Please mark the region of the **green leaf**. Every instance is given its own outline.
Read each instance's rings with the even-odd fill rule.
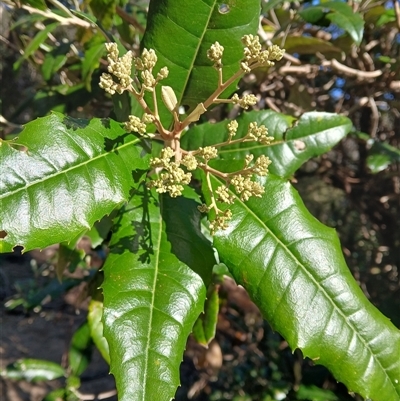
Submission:
[[[168,194],[162,195],[162,214],[166,227],[167,238],[171,245],[172,253],[182,262],[188,266],[203,279],[206,286],[210,283],[212,274],[213,266],[217,263],[215,259],[214,252],[211,242],[202,234],[200,227],[201,214],[197,208],[200,204],[193,200],[182,196],[175,198],[171,198]],[[189,248],[193,252],[188,252]]]
[[[103,28],[107,30],[111,28],[113,22],[113,18],[116,13],[116,7],[119,1],[115,0],[90,0],[88,3],[94,15],[98,20],[101,24]]]
[[[92,341],[90,333],[90,328],[88,322],[84,322],[75,332],[72,338],[68,355],[69,359],[69,365],[72,374],[78,376],[83,373],[89,364],[91,359],[92,353]]]
[[[63,368],[58,364],[50,361],[37,359],[21,359],[12,364],[8,365],[5,369],[1,371],[1,376],[12,379],[21,380],[33,381],[52,380],[65,376],[65,372]]]
[[[80,235],[75,242],[73,239],[70,243],[60,243],[58,251],[58,256],[57,263],[55,269],[56,274],[57,278],[61,283],[64,272],[68,267],[72,273],[77,267],[84,259],[86,255],[85,250],[76,248],[77,242],[81,239]]]
[[[171,245],[168,241],[158,201],[152,197],[148,190],[144,187],[141,193],[137,192],[116,221],[110,245],[110,252],[104,267],[104,281],[102,286],[104,295],[104,334],[110,347],[111,371],[115,376],[120,401],[152,400],[165,401],[172,399],[179,383],[179,368],[187,338],[204,304],[206,290],[202,279],[172,253]],[[192,249],[188,247],[187,252],[192,253]]]
[[[367,157],[366,162],[368,167],[371,171],[371,172],[375,174],[384,170],[390,165],[393,161],[389,155],[387,154],[372,154]]]
[[[377,141],[369,135],[365,133],[357,131],[359,132],[354,133],[361,139],[367,142],[368,147],[370,147],[368,151],[368,156],[366,161],[368,167],[374,174],[384,170],[391,164],[396,162],[400,162],[400,150],[386,142]]]
[[[262,8],[263,14],[265,14],[271,10],[276,8],[279,4],[284,2],[286,0],[270,0],[266,2],[262,2]]]
[[[54,73],[58,71],[67,61],[67,54],[70,49],[70,43],[62,43],[56,47],[46,54],[44,61],[41,68],[43,76],[43,78],[47,81],[51,79]]]
[[[23,61],[30,57],[39,47],[47,38],[47,35],[55,29],[60,23],[56,22],[48,25],[42,30],[38,32],[35,36],[25,48],[23,56],[16,61],[13,66],[14,70],[18,70],[21,65]]]
[[[0,169],[2,176],[0,183],[0,231],[4,231],[8,234],[0,242],[0,252],[9,252],[18,244],[26,249],[41,248],[57,242],[69,241],[88,229],[98,220],[128,199],[130,190],[135,187],[143,172],[148,166],[148,159],[142,150],[139,139],[125,132],[117,122],[107,119],[82,120],[65,117],[57,113],[28,123],[16,142],[26,147],[26,151],[18,150],[4,143],[0,148]]]
[[[22,3],[20,4],[27,4],[33,7],[43,11],[47,9],[47,6],[44,0],[24,0],[20,2]]]
[[[243,46],[241,42],[241,37],[246,34],[255,34],[259,25],[260,5],[260,0],[239,0],[222,3],[218,0],[195,0],[190,2],[181,0],[152,0],[150,4],[146,31],[142,43],[142,47],[154,49],[158,57],[158,61],[155,71],[162,67],[167,66],[169,70],[169,77],[162,81],[162,85],[170,86],[174,89],[179,104],[192,109],[199,103],[205,101],[216,89],[218,78],[217,71],[212,67],[212,63],[206,56],[207,51],[214,42],[218,41],[225,49],[223,60],[223,71],[224,79],[228,78],[238,71],[240,61],[243,57]],[[164,105],[160,105],[160,113],[163,121],[166,126],[172,121],[171,116]],[[224,93],[227,98],[236,88],[237,81]]]
[[[67,398],[67,390],[63,388],[64,389],[57,389],[52,391],[45,396],[42,401],[58,401],[63,400]]]
[[[103,307],[103,303],[92,299],[89,304],[88,318],[88,322],[90,329],[90,333],[93,341],[99,351],[107,363],[110,364],[109,347],[107,341],[103,335],[103,325],[102,321]]]
[[[237,283],[243,285],[272,327],[283,335],[293,350],[298,348],[316,363],[325,365],[348,389],[376,401],[398,401],[400,394],[400,333],[387,318],[380,313],[367,299],[355,281],[345,263],[338,238],[334,230],[323,225],[309,214],[297,193],[289,183],[275,177],[271,176],[261,181],[265,186],[265,196],[253,199],[244,204],[238,200],[231,208],[233,216],[228,229],[217,233],[214,244],[223,262],[228,266]]]
[[[299,13],[306,21],[315,24],[319,22],[323,16],[339,27],[347,32],[357,44],[360,44],[363,37],[364,25],[364,21],[360,13],[354,12],[352,8],[346,3],[339,1],[329,1],[316,6],[307,7]]]
[[[269,168],[271,173],[283,177],[290,177],[300,166],[313,157],[320,155],[328,151],[336,144],[350,131],[352,124],[348,118],[336,114],[317,112],[310,112],[302,115],[293,128],[289,128],[294,121],[293,117],[274,112],[270,110],[263,110],[244,113],[237,119],[239,126],[235,139],[245,137],[250,122],[255,122],[259,125],[263,124],[268,128],[269,134],[276,139],[271,146],[262,145],[255,142],[247,142],[223,147],[219,152],[220,158],[226,160],[243,160],[245,155],[251,153],[256,157],[265,154],[273,161]],[[182,147],[189,150],[196,149],[201,146],[209,146],[226,141],[227,137],[227,121],[214,124],[206,123],[191,128],[182,139]]]
[[[301,384],[298,389],[296,393],[296,400],[319,401],[339,401],[338,397],[332,392],[328,390],[322,389],[312,385],[308,386]]]
[[[105,43],[104,37],[99,35],[95,37],[91,40],[87,50],[86,49],[85,55],[82,61],[82,78],[85,83],[87,90],[91,91],[91,80],[94,70],[98,68],[100,60],[105,51],[104,41]]]
[[[286,51],[290,53],[307,54],[314,54],[318,52],[324,53],[327,52],[341,52],[341,49],[335,46],[331,43],[325,40],[319,38],[300,36],[288,36],[285,42],[284,47]],[[276,39],[272,42],[279,45],[282,39]]]
[[[108,236],[112,226],[112,214],[104,217],[99,221],[95,223],[91,229],[84,234],[91,240],[91,246],[93,249],[101,245]]]
[[[216,327],[218,322],[219,306],[219,293],[220,283],[211,283],[207,291],[207,298],[205,303],[204,312],[205,313],[201,314],[197,320],[193,329],[193,334],[197,342],[203,346],[208,347],[209,343],[214,339],[216,331]]]

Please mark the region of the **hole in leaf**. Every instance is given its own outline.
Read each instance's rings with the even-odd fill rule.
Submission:
[[[230,8],[228,4],[223,3],[219,5],[219,13],[224,14],[226,14],[230,12]]]
[[[306,149],[306,145],[303,141],[299,140],[295,140],[294,142],[294,146],[297,150],[302,151]]]
[[[0,239],[4,239],[7,235],[7,232],[3,230],[0,230]]]

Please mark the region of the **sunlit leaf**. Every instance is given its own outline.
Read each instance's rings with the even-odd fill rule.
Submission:
[[[169,242],[158,201],[144,187],[142,192],[137,192],[115,221],[110,247],[110,252],[104,267],[104,281],[102,286],[104,294],[104,334],[110,347],[111,371],[115,377],[120,401],[152,400],[165,401],[172,399],[179,384],[179,368],[187,338],[204,305],[206,291],[202,279],[174,255],[173,248]],[[194,244],[186,249],[188,253],[196,252]]]
[[[218,154],[222,160],[243,160],[246,154],[252,153],[256,157],[266,154],[273,161],[269,168],[273,174],[284,177],[289,177],[303,164],[311,158],[325,153],[341,140],[352,129],[352,123],[348,118],[335,114],[319,112],[311,112],[303,114],[291,128],[295,118],[268,110],[245,112],[237,119],[239,126],[235,139],[246,136],[250,122],[256,122],[259,126],[263,123],[268,129],[269,135],[273,136],[274,140],[270,147],[253,142],[239,143],[222,147]],[[182,147],[189,150],[197,149],[199,147],[210,146],[227,140],[227,120],[216,124],[207,123],[196,126],[189,130],[182,139]]]
[[[40,248],[59,242],[69,241],[90,228],[94,223],[126,200],[148,166],[148,160],[137,138],[131,134],[127,134],[121,126],[113,120],[105,119],[82,120],[54,114],[28,123],[16,142],[25,147],[25,152],[6,145],[0,146],[0,169],[2,173],[0,184],[0,229],[7,234],[0,242],[0,251],[8,252],[18,245],[27,249]]]
[[[323,225],[309,214],[296,191],[284,180],[270,176],[261,182],[265,185],[265,194],[260,198],[253,198],[246,203],[238,201],[231,207],[233,217],[227,230],[218,232],[215,238],[215,245],[223,262],[228,266],[237,283],[243,285],[272,327],[283,335],[293,350],[298,348],[316,363],[325,365],[348,389],[376,401],[398,401],[400,394],[400,331],[369,302],[355,281],[345,263],[338,238],[334,230]]]
[[[197,0],[186,2],[179,0],[159,0],[150,2],[148,18],[146,31],[142,43],[142,47],[155,49],[158,58],[157,68],[167,66],[169,70],[169,77],[162,81],[163,85],[171,86],[174,90],[179,104],[193,109],[198,103],[203,102],[215,91],[218,78],[216,70],[212,68],[212,62],[207,58],[206,54],[211,45],[217,41],[225,48],[223,60],[224,66],[223,70],[224,78],[228,78],[239,69],[239,62],[243,57],[243,46],[241,42],[241,37],[246,34],[255,34],[259,23],[260,4],[259,0],[239,0],[222,3],[216,0]],[[164,106],[160,104],[160,112],[163,120],[166,125],[171,121],[171,115]],[[226,97],[235,90],[236,83],[225,92]]]

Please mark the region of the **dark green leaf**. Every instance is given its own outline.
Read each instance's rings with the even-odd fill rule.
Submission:
[[[32,381],[53,380],[64,376],[65,372],[63,368],[58,364],[50,361],[37,359],[22,359],[9,365],[3,370],[1,372],[1,376],[12,379]]]
[[[88,322],[84,322],[75,332],[72,338],[68,355],[69,359],[69,366],[73,375],[80,376],[87,367],[90,362],[92,354],[92,341]]]
[[[156,73],[160,67],[167,66],[170,72],[168,78],[162,81],[162,85],[171,86],[174,90],[180,105],[184,105],[192,109],[199,103],[205,101],[216,89],[218,75],[211,62],[206,56],[206,52],[216,40],[225,48],[223,60],[223,71],[225,80],[239,70],[239,62],[243,57],[243,46],[241,42],[241,37],[246,34],[255,34],[259,25],[260,5],[259,0],[239,0],[222,3],[216,0],[196,0],[192,1],[174,0],[152,0],[150,4],[146,31],[142,43],[142,47],[155,49],[158,59]],[[169,124],[171,120],[170,113],[161,104],[161,117],[165,125]],[[235,90],[236,82],[225,92],[225,96],[229,96]]]
[[[56,267],[56,273],[57,277],[60,282],[62,281],[64,271],[69,267],[72,272],[76,269],[79,264],[83,261],[86,254],[84,250],[76,248],[77,242],[73,240],[69,244],[64,242],[65,243],[60,243],[58,251],[58,257]],[[79,240],[81,237],[79,235]]]
[[[173,254],[182,262],[188,266],[203,279],[206,286],[210,283],[213,267],[216,263],[214,252],[211,242],[201,233],[200,224],[201,213],[196,209],[200,204],[191,199],[183,197],[171,198],[168,194],[161,196],[162,204],[162,214],[166,227],[167,238],[171,245]],[[187,252],[190,248],[193,252]]]
[[[205,298],[205,287],[201,278],[175,256],[168,241],[158,203],[144,186],[142,193],[137,192],[116,220],[110,247],[110,253],[105,263],[103,288],[104,296],[104,334],[110,347],[111,371],[115,375],[120,401],[152,400],[165,401],[172,399],[179,383],[179,366],[188,335],[203,307]],[[192,253],[190,247],[187,252]]]
[[[284,177],[289,177],[303,164],[311,158],[323,154],[334,146],[350,131],[352,124],[348,118],[336,114],[317,112],[304,113],[293,128],[289,128],[295,118],[268,110],[245,112],[238,118],[239,128],[235,139],[245,137],[250,122],[256,122],[260,125],[264,124],[275,139],[271,146],[260,145],[255,142],[247,142],[223,147],[219,153],[220,158],[226,160],[243,160],[245,155],[251,153],[257,157],[263,154],[268,156],[273,161],[269,169],[271,173]],[[227,121],[214,124],[206,123],[190,129],[182,139],[182,147],[189,150],[212,145],[226,141],[227,137]]]
[[[265,185],[265,195],[251,200],[244,204],[238,200],[231,208],[233,216],[228,229],[217,233],[214,244],[222,260],[230,269],[237,283],[243,285],[272,327],[283,335],[293,350],[298,348],[316,363],[325,365],[339,381],[343,382],[349,389],[375,401],[398,401],[400,394],[400,333],[387,318],[380,313],[367,299],[355,281],[346,265],[336,233],[313,218],[305,208],[297,192],[284,180],[270,176],[265,180],[259,181]]]
[[[89,231],[85,233],[85,237],[86,236],[90,239],[92,248],[95,248],[101,245],[108,236],[112,226],[112,215],[103,217],[100,221],[96,222],[93,227]]]
[[[324,2],[316,6],[308,7],[301,11],[300,15],[307,21],[314,24],[318,24],[323,16],[348,33],[357,44],[360,44],[363,36],[364,26],[364,21],[360,13],[354,12],[349,4],[339,1],[331,1],[327,2]]]
[[[126,200],[131,189],[135,187],[143,172],[148,166],[148,159],[140,146],[140,141],[132,135],[127,133],[114,120],[102,119],[85,120],[66,117],[56,113],[28,123],[16,142],[26,147],[26,151],[15,150],[12,146],[3,144],[0,148],[0,170],[2,174],[0,185],[0,199],[2,206],[0,210],[0,229],[7,233],[6,237],[0,240],[0,252],[10,252],[16,244],[22,246],[27,250],[34,248],[42,248],[54,243],[71,240],[91,227],[95,221],[100,219]]]
[[[20,2],[22,3],[20,4],[27,4],[33,7],[43,11],[47,9],[47,6],[44,0],[24,0]]]
[[[43,78],[47,81],[51,79],[54,73],[58,71],[65,63],[67,60],[67,54],[70,49],[70,43],[61,43],[61,44],[48,53],[46,55],[43,63],[41,68],[42,70]]]
[[[314,54],[318,52],[324,53],[327,52],[339,52],[342,50],[327,41],[319,38],[300,36],[288,36],[285,42],[284,47],[286,51],[290,53],[307,54]],[[275,44],[280,44],[281,39],[277,40],[273,40]]]
[[[102,321],[103,307],[103,303],[92,299],[89,305],[88,319],[88,323],[90,328],[90,333],[93,341],[99,351],[107,363],[110,364],[109,347],[107,341],[103,335],[103,325]]]

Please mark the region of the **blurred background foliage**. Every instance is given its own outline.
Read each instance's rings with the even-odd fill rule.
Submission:
[[[260,69],[245,77],[239,85],[239,93],[253,93],[259,98],[257,109],[270,109],[297,117],[309,110],[336,112],[348,116],[354,124],[353,132],[330,152],[309,162],[300,169],[292,180],[311,212],[324,223],[337,229],[348,264],[367,297],[400,328],[400,288],[398,271],[400,264],[400,146],[400,3],[396,1],[365,0],[333,1],[296,1],[262,0],[259,35],[267,45],[274,43],[286,48],[285,58],[271,69]],[[112,40],[138,55],[141,39],[145,30],[148,1],[120,0],[27,0],[15,2],[4,0],[0,2],[1,105],[0,139],[8,139],[18,134],[25,123],[55,110],[76,117],[112,117],[113,101],[98,87],[99,77],[106,68],[104,43]],[[58,350],[63,356],[41,355],[59,364],[39,366],[25,359],[25,376],[20,374],[21,366],[16,364],[1,376],[4,400],[15,390],[20,400],[41,399],[30,387],[14,386],[14,379],[61,379],[57,385],[48,387],[44,391],[53,390],[45,399],[116,399],[113,383],[106,392],[97,382],[86,395],[83,384],[108,373],[101,358],[93,356],[93,344],[84,321],[75,318],[77,310],[88,310],[87,297],[102,298],[94,292],[101,277],[98,272],[105,255],[110,219],[106,219],[72,245],[24,255],[0,255],[0,295],[3,302],[1,313],[5,316],[2,362],[12,362],[12,357],[31,356],[36,339],[28,341],[23,352],[10,351],[14,344],[6,339],[17,319],[22,328],[25,319],[35,319],[51,330],[47,323],[58,313],[69,316],[70,328]],[[177,394],[177,400],[310,400],[315,401],[360,399],[334,380],[326,369],[303,359],[299,352],[292,353],[284,340],[270,329],[243,290],[227,278],[220,286],[220,307],[216,338],[206,350],[190,338],[182,367],[182,385]],[[209,112],[207,118],[217,121],[235,116],[238,110],[224,105]],[[98,365],[90,374],[84,372],[92,356]],[[220,2],[221,10],[229,9],[230,1]],[[49,374],[40,377],[31,372],[40,370]],[[16,331],[23,341],[24,329]],[[93,302],[89,308],[93,314]]]

